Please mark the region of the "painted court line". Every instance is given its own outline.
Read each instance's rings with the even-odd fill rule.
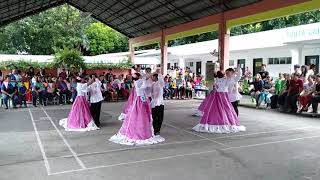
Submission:
[[[264,143],[260,143],[248,145],[233,147],[225,148],[221,150],[227,150],[238,149],[242,148],[255,147],[264,145],[275,144],[286,142],[290,142],[295,141],[307,139],[319,138],[320,136],[308,136],[310,137],[305,137],[290,139],[277,141],[273,141]]]
[[[52,119],[48,114],[43,107],[41,107],[43,111],[46,115],[48,118],[48,119],[54,127],[59,135],[62,139],[65,144],[68,148],[72,154],[73,156],[81,167],[82,169],[86,169],[85,165],[83,163],[79,158],[75,152],[71,147],[60,131],[52,120]]]
[[[84,153],[77,154],[79,158],[81,156],[82,156],[98,154],[102,154],[116,152],[124,151],[129,150],[141,149],[145,148],[162,146],[179,144],[183,144],[193,142],[209,141],[208,139],[214,140],[219,139],[231,138],[236,137],[243,137],[255,135],[272,133],[279,132],[284,132],[297,130],[308,129],[308,128],[313,129],[319,129],[311,126],[307,126],[305,127],[295,128],[278,130],[261,132],[246,134],[235,135],[229,136],[225,136],[213,138],[203,139],[196,140],[182,141],[178,141],[169,143],[165,143],[153,145],[137,146],[129,148],[123,148],[105,151],[101,151]],[[72,155],[67,155],[63,156],[53,157],[48,157],[48,159],[52,159],[69,158],[74,156]]]
[[[280,130],[268,131],[253,133],[245,134],[233,135],[229,136],[225,136],[213,138],[211,138],[215,140],[218,139],[230,138],[237,137],[242,137],[255,135],[266,134],[278,132],[284,132],[298,130],[307,129],[311,128],[309,129],[319,129],[311,126],[306,126],[304,127],[296,128],[284,129]]]
[[[48,175],[52,174],[51,173],[51,171],[49,163],[45,152],[44,149],[43,145],[41,141],[40,136],[37,129],[34,119],[34,118],[30,109],[28,110],[30,115],[31,119],[33,125],[37,140],[39,146],[44,162],[47,172]]]
[[[56,175],[68,173],[77,172],[87,170],[91,170],[105,168],[113,167],[122,166],[128,165],[155,161],[169,159],[181,157],[191,156],[205,154],[206,154],[218,151],[216,150],[211,150],[209,151],[205,151],[193,153],[181,154],[170,156],[163,157],[159,158],[149,159],[142,160],[116,164],[101,166],[90,167],[85,169],[81,169],[65,171],[53,173],[49,174],[51,175]],[[289,142],[307,139],[320,138],[320,136],[308,136],[310,137],[306,137],[291,139],[279,141],[273,141],[265,143],[263,143],[248,145],[244,146],[232,147],[221,149],[222,150],[226,150],[239,149],[244,148],[261,146],[265,145],[276,144],[285,142]]]
[[[119,152],[129,150],[142,149],[151,147],[155,148],[159,146],[173,145],[178,144],[183,144],[187,143],[194,142],[209,141],[206,139],[198,139],[198,140],[180,141],[170,143],[166,143],[154,145],[152,145],[136,146],[129,148],[124,148],[111,150],[105,151],[100,151],[87,153],[83,153],[77,154],[79,158],[79,156],[82,156],[90,155],[101,154],[116,152]],[[64,155],[66,156],[52,157],[48,157],[48,159],[68,158],[71,157],[72,157],[72,155]]]
[[[167,123],[162,123],[164,124],[175,129],[180,130],[195,136],[205,139],[220,145],[227,147],[229,147],[229,146],[222,143],[216,141],[212,139],[210,139],[206,137],[200,135],[192,132],[190,131],[185,130],[175,126]]]

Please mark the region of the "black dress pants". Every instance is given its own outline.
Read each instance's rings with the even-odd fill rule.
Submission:
[[[238,107],[239,101],[233,101],[235,102],[231,102],[234,109],[238,117]]]
[[[101,104],[102,102],[101,101],[96,103],[91,103],[90,110],[92,116],[95,124],[99,127],[100,125],[100,118]]]
[[[159,105],[161,106],[155,106],[155,108],[152,108],[152,115],[153,121],[154,135],[158,135],[160,134],[160,130],[163,122],[164,112],[164,105]]]

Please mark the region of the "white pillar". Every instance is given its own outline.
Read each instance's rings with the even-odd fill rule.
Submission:
[[[294,48],[290,50],[291,52],[292,61],[291,64],[291,72],[294,72],[294,65],[298,64],[301,65],[305,63],[303,63],[302,52],[302,47],[297,47],[295,48]]]
[[[298,49],[299,53],[299,64],[301,65],[305,65],[304,58],[302,51],[303,51],[303,47],[299,47]]]
[[[179,69],[180,67],[183,71],[183,73],[185,69],[185,65],[184,58],[182,57],[179,58],[179,64],[178,62]]]

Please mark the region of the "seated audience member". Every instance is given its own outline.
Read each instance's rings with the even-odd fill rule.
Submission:
[[[279,77],[278,78],[275,82],[275,94],[278,95],[282,94],[286,87],[286,81],[284,75],[285,74],[279,73]]]
[[[70,85],[71,98],[71,102],[74,102],[76,98],[77,94],[77,81],[75,77],[72,77]]]
[[[289,83],[291,79],[291,76],[293,75],[288,74],[284,74],[284,83],[283,92],[282,90],[281,94],[277,95],[279,96],[278,99],[278,103],[280,107],[280,110],[285,110],[285,100],[288,94],[289,87]]]
[[[27,104],[26,97],[27,89],[24,83],[19,82],[18,85],[18,93],[20,105],[21,108],[23,104],[25,108],[26,106],[27,108]]]
[[[249,83],[255,87],[253,88],[251,93],[250,93],[253,98],[255,99],[257,109],[259,107],[259,103],[260,93],[262,92],[263,88],[264,81],[261,79],[261,75],[259,74],[257,74],[253,82]]]
[[[280,73],[279,72],[279,76],[278,78],[275,82],[274,87],[275,91],[273,96],[271,96],[271,103],[270,105],[271,109],[275,109],[279,107],[278,106],[279,96],[285,91],[286,85],[286,81],[284,77],[284,74]]]
[[[66,100],[65,98],[65,101],[68,101],[68,97],[69,93],[68,88],[66,83],[63,79],[62,77],[59,77],[57,84],[57,89],[59,97],[59,104],[62,105],[63,103],[63,98],[65,95]]]
[[[305,77],[306,79],[310,76],[314,76],[316,71],[316,65],[314,64],[310,64]]]
[[[29,82],[29,79],[25,71],[21,72],[21,81],[22,83],[26,83]]]
[[[295,64],[294,67],[294,73],[297,73],[301,74],[302,73],[301,68],[301,66],[299,64]]]
[[[299,78],[305,83],[307,83],[308,82],[307,77],[307,70],[308,72],[307,66],[303,65],[301,67],[301,73],[299,74],[301,74]]]
[[[113,87],[116,87],[112,84],[114,84],[113,81],[113,77],[110,77],[108,82],[107,85],[108,99],[111,101],[116,102],[117,100],[117,92],[115,88]]]
[[[185,82],[182,77],[182,75],[180,72],[176,79],[177,93],[177,99],[183,99],[185,94]]]
[[[258,107],[259,108],[262,102],[265,102],[267,104],[267,108],[271,106],[271,98],[273,95],[275,90],[274,89],[274,85],[272,81],[272,79],[269,75],[264,82],[263,86],[262,91],[259,98]]]
[[[164,98],[165,99],[172,98],[170,87],[169,77],[168,79],[167,75],[164,79],[164,96],[163,94]]]
[[[262,80],[264,80],[269,76],[269,72],[267,71],[266,70],[266,64],[262,64],[261,68],[261,72],[260,70],[259,73],[261,77]]]
[[[169,81],[171,94],[169,95],[171,95],[171,99],[173,99],[173,97],[176,97],[177,91],[176,93],[177,89],[175,80],[172,79],[172,77],[169,77]]]
[[[67,78],[67,73],[63,67],[61,74],[60,72],[59,77],[63,78],[61,79],[64,80]]]
[[[186,84],[186,98],[188,99],[192,99],[193,87],[193,81],[190,79],[189,79]]]
[[[131,75],[127,75],[122,86],[122,94],[126,100],[127,98],[128,100],[130,93],[130,92],[132,88],[132,79]]]
[[[298,113],[301,113],[303,111],[307,111],[309,106],[311,102],[312,97],[312,93],[314,92],[315,87],[314,80],[314,76],[309,76],[307,80],[309,82],[305,83],[304,84],[304,88],[302,92],[301,92],[299,97],[298,98],[299,102]]]
[[[48,79],[47,93],[47,97],[50,102],[54,102],[53,101],[56,96],[56,91],[54,81],[50,79],[49,81]]]
[[[297,111],[297,100],[300,94],[303,90],[303,82],[300,78],[299,80],[300,74],[296,73],[294,74],[293,74],[292,78],[289,82],[288,94],[285,100],[285,107],[288,112],[292,113],[296,113]]]
[[[314,113],[318,113],[318,104],[320,101],[320,74],[316,75],[316,77],[315,81],[316,81],[314,93],[313,92],[311,100],[312,108],[312,112]]]
[[[46,106],[47,104],[46,99],[47,101],[47,92],[45,88],[44,84],[41,79],[41,77],[37,77],[35,83],[33,83],[32,94],[33,106],[37,107],[36,106],[37,104],[37,100],[39,97],[39,101],[40,105],[42,105]]]
[[[15,109],[18,102],[17,90],[16,86],[14,86],[11,82],[11,77],[8,75],[5,76],[5,80],[2,84],[1,89],[2,96],[5,106],[6,109],[8,109],[8,100],[11,99],[12,101],[13,106]]]
[[[112,69],[108,69],[108,72],[105,77],[106,77],[106,79],[109,83],[111,76],[113,79],[113,76]]]
[[[101,86],[101,92],[104,99],[106,99],[107,95],[107,82],[105,78],[105,74],[101,75],[100,74],[99,80],[100,78]]]

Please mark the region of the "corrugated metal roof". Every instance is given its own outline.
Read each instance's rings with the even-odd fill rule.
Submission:
[[[47,9],[60,5],[64,3],[68,3],[77,8],[83,11],[91,13],[91,16],[129,37],[137,37],[159,31],[162,29],[171,27],[198,19],[204,17],[233,9],[248,5],[259,1],[261,0],[179,0],[2,0],[0,3],[0,26],[4,25],[24,17],[35,14]]]

